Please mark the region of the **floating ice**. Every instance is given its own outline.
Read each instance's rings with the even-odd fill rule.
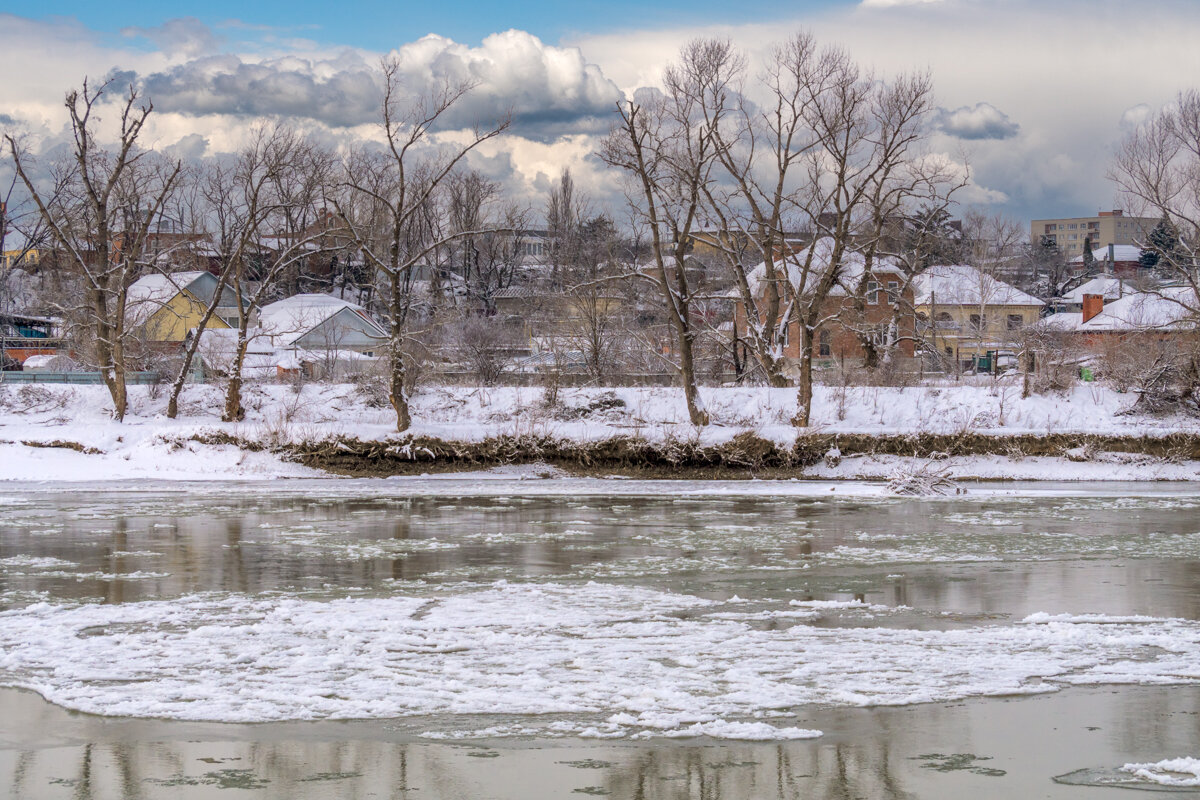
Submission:
[[[1121,771],[1158,785],[1174,787],[1200,787],[1200,759],[1184,757],[1164,760],[1153,763],[1127,763],[1121,767]]]
[[[445,588],[419,595],[323,600],[295,597],[216,594],[125,604],[37,604],[0,613],[0,683],[34,690],[63,707],[104,715],[240,722],[298,719],[440,717],[473,736],[483,726],[467,715],[519,716],[510,735],[673,736],[780,739],[816,734],[793,726],[797,709],[810,704],[897,705],[972,697],[1050,692],[1068,684],[1200,682],[1200,623],[1180,619],[1047,618],[1044,624],[995,625],[949,630],[804,625],[763,626],[759,612],[788,610],[782,600],[746,602],[746,618],[730,618],[723,603],[628,585],[499,584]]]

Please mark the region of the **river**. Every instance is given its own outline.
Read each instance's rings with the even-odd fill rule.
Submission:
[[[418,798],[610,796],[624,798],[1091,797],[1105,784],[1187,792],[1188,772],[1138,778],[1120,766],[1200,754],[1200,489],[1176,484],[980,484],[953,498],[894,498],[877,486],[790,481],[684,482],[534,478],[527,476],[205,483],[6,484],[0,495],[0,791],[21,798],[397,797]]]

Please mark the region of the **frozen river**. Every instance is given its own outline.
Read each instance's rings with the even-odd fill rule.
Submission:
[[[1200,761],[1121,771],[1123,765],[1200,756],[1200,490],[1171,484],[973,485],[963,497],[929,500],[885,497],[877,486],[791,482],[692,483],[471,477],[196,484],[2,485],[0,496],[0,793],[22,798],[307,797],[516,798],[597,795],[635,798],[1088,797],[1115,792],[1096,783],[1187,792]]]

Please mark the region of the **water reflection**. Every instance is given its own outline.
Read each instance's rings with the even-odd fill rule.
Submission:
[[[768,800],[961,797],[1079,797],[1079,788],[1054,784],[1050,777],[1083,768],[1112,769],[1130,760],[1156,760],[1194,748],[1200,689],[1128,687],[1119,690],[1083,690],[1049,697],[884,709],[815,710],[812,722],[830,731],[823,739],[779,744],[733,743],[631,743],[499,741],[457,745],[433,744],[395,736],[385,725],[364,723],[295,723],[252,726],[207,725],[129,720],[104,721],[61,711],[28,694],[0,692],[0,737],[15,737],[18,725],[30,734],[23,743],[10,742],[0,753],[0,783],[11,797],[80,800],[245,797],[290,799],[383,797],[440,800],[602,796],[643,800]],[[1153,711],[1154,725],[1130,730],[1124,721]]]
[[[0,531],[0,604],[19,605],[43,596],[117,603],[211,591],[387,594],[431,584],[506,580],[625,580],[710,596],[861,596],[872,602],[970,614],[1021,614],[1044,609],[1200,617],[1200,537],[1195,498],[987,498],[937,502],[804,498],[715,498],[324,497],[307,494],[250,495],[63,492],[35,494],[22,504],[9,506]]]

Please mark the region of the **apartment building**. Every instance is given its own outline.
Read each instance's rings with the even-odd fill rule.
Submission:
[[[1158,222],[1158,218],[1126,216],[1122,210],[1102,211],[1093,217],[1032,220],[1031,225],[1031,243],[1038,244],[1044,238],[1058,245],[1060,251],[1067,259],[1082,255],[1087,241],[1095,249],[1106,248],[1110,245],[1141,245],[1149,233]]]

